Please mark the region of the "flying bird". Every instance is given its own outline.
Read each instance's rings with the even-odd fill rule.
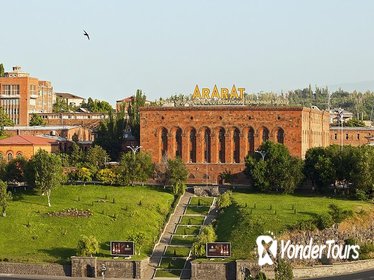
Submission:
[[[87,36],[88,40],[90,40],[89,34],[84,30],[83,29],[84,33],[84,36]]]

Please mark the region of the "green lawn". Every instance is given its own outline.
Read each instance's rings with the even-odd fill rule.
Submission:
[[[186,214],[192,214],[207,215],[209,211],[210,207],[208,206],[194,206],[189,205],[187,208]]]
[[[6,218],[0,217],[0,259],[6,258],[10,261],[51,262],[67,262],[69,257],[75,254],[77,243],[81,235],[93,235],[98,239],[100,246],[99,256],[109,257],[109,240],[127,240],[131,234],[138,232],[144,232],[147,240],[146,245],[142,247],[141,257],[151,253],[152,248],[157,239],[170,210],[170,206],[173,201],[173,195],[160,189],[148,187],[128,187],[94,186],[88,185],[86,186],[63,186],[52,191],[51,199],[52,207],[48,207],[46,197],[27,192],[14,195],[14,200],[9,205]],[[69,208],[75,208],[85,210],[90,209],[94,215],[88,218],[80,217],[50,217],[45,214],[52,211],[60,211]]]
[[[204,221],[205,217],[201,216],[183,216],[179,224],[184,225],[202,225]]]
[[[171,245],[192,245],[196,237],[194,236],[184,236],[186,237],[181,236],[177,236],[173,235],[171,242]]]
[[[355,211],[372,207],[372,205],[366,202],[350,200],[336,199],[318,196],[313,197],[311,196],[285,195],[267,194],[239,193],[233,193],[233,200],[241,206],[251,209],[253,217],[258,218],[265,222],[265,230],[269,230],[274,232],[278,232],[285,229],[288,225],[292,225],[302,220],[307,220],[313,218],[318,214],[326,213],[328,210],[328,205],[333,203],[345,209],[351,209]],[[294,209],[296,209],[296,214],[294,214]]]
[[[168,246],[166,251],[165,252],[164,256],[169,257],[187,257],[189,255],[190,249],[191,248],[185,247],[178,247]]]
[[[169,270],[157,269],[155,277],[159,277],[172,278],[179,278],[180,274],[181,274],[181,270]]]
[[[182,235],[196,235],[198,234],[200,230],[200,226],[178,226],[175,234]]]
[[[192,197],[190,201],[190,205],[196,205],[207,206],[211,206],[212,202],[213,202],[213,198],[211,197]]]
[[[185,264],[186,259],[184,258],[177,258],[163,257],[161,261],[160,268],[169,269],[183,269]]]

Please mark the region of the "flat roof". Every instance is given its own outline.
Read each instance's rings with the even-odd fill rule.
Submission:
[[[343,125],[343,131],[346,130],[346,131],[353,130],[359,130],[363,131],[367,130],[374,131],[374,127],[344,127]],[[342,130],[342,127],[338,126],[332,126],[331,125],[330,130]]]
[[[6,126],[5,125],[4,130],[51,130],[68,129],[77,128],[81,126]]]

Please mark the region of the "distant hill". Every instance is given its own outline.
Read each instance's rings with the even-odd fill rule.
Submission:
[[[364,92],[370,90],[370,91],[374,91],[374,80],[370,80],[366,81],[357,82],[347,83],[343,83],[339,84],[331,85],[328,86],[330,92],[332,92],[337,90],[340,88],[346,91],[351,92],[355,90],[357,91]]]

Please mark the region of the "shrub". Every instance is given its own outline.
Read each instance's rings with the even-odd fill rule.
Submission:
[[[287,262],[282,259],[279,258],[275,269],[275,280],[292,280],[293,278],[293,273],[291,265]]]
[[[309,230],[310,231],[314,231],[317,227],[316,220],[303,220],[305,221],[300,221],[294,225],[289,227],[292,230],[298,230],[305,231]]]
[[[318,229],[322,230],[328,228],[330,228],[334,223],[334,221],[331,215],[327,214],[322,214],[317,216],[315,223],[318,228]]]
[[[374,254],[374,243],[365,243],[360,246],[359,254],[359,258],[362,259],[369,259],[373,258]]]
[[[330,204],[329,207],[329,213],[335,223],[339,223],[343,221],[345,219],[353,215],[353,211],[351,210],[344,210],[340,207],[335,204]]]
[[[213,227],[212,225],[208,225],[210,226],[205,226],[201,231],[201,232],[198,236],[196,242],[193,244],[192,249],[192,253],[196,256],[202,257],[205,256],[206,250],[206,243],[215,241],[217,237]]]
[[[217,202],[218,206],[220,209],[225,208],[231,205],[232,203],[232,192],[230,191],[228,191],[221,195],[220,195]]]
[[[364,201],[368,200],[368,196],[366,192],[363,190],[357,189],[355,193],[355,197],[357,200],[361,200]]]
[[[97,240],[94,236],[90,236],[88,237],[83,235],[81,240],[78,241],[77,250],[77,254],[80,256],[91,256],[91,258],[93,254],[98,253],[99,249],[99,245]]]

